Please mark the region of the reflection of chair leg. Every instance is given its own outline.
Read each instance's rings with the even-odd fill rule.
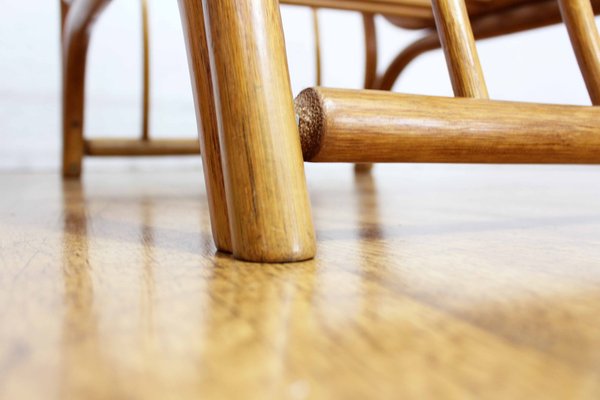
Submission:
[[[91,25],[97,16],[108,2],[108,0],[93,0],[91,1],[75,1],[68,6],[62,1],[61,6],[61,13],[63,17],[62,32],[63,92],[62,96],[63,118],[63,177],[79,177],[81,173],[81,168],[84,151],[83,127],[84,121],[84,94],[86,61]]]
[[[221,150],[234,257],[251,261],[284,262],[313,258],[315,251],[314,233],[303,170],[302,157],[293,107],[278,0],[202,0],[214,83],[216,107],[220,123]],[[197,11],[202,6],[200,0],[185,0]]]

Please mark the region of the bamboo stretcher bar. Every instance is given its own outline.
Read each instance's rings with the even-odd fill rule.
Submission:
[[[592,164],[600,163],[600,120],[597,107],[552,105],[495,101],[485,99],[453,98],[409,95],[378,91],[315,88],[304,91],[295,99],[303,153],[305,161],[322,162],[404,162],[451,163],[559,163]]]
[[[84,141],[84,153],[88,156],[164,156],[187,155],[196,155],[200,154],[200,147],[197,139],[151,139],[147,140],[131,139],[89,139]]]

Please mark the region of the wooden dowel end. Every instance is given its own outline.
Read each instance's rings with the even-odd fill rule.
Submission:
[[[554,163],[600,164],[600,124],[597,107],[507,102],[481,99],[437,97],[393,93],[381,91],[315,88],[303,91],[296,100],[301,142],[305,160],[317,162],[398,162],[449,163]]]
[[[295,109],[299,130],[302,151],[304,160],[310,160],[319,152],[323,131],[324,110],[318,90],[309,88],[302,91],[297,97],[295,101]]]

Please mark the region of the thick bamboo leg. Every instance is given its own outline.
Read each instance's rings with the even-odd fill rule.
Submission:
[[[560,8],[562,16],[568,30],[571,42],[574,50],[590,97],[594,105],[600,105],[600,38],[596,24],[592,7],[589,0],[559,0]]]
[[[432,4],[437,30],[445,55],[455,96],[462,97],[488,98],[488,94],[479,60],[471,27],[464,0],[433,0]]]
[[[300,123],[300,132],[305,160],[320,162],[432,162],[481,163],[600,163],[600,121],[595,107],[550,105],[493,101],[485,99],[454,98],[408,95],[379,91],[364,91],[319,88],[304,90],[296,100]]]
[[[204,13],[215,92],[216,107],[221,125],[220,136],[221,150],[234,257],[259,262],[281,262],[305,260],[315,255],[315,240],[304,174],[301,150],[295,119],[278,0],[203,0]],[[190,4],[199,5],[199,0],[189,0]]]
[[[212,230],[214,242],[220,251],[231,252],[232,248],[228,214],[223,176],[223,171],[220,150],[217,114],[216,113],[212,79],[202,5],[199,0],[179,0],[180,13],[186,42],[189,66],[193,89],[201,151],[203,161],[205,184],[208,199]]]
[[[66,7],[61,10],[66,11],[64,18],[62,41],[63,83],[62,103],[63,111],[63,164],[62,168],[64,177],[79,177],[81,173],[82,160],[84,152],[84,140],[83,136],[84,116],[85,75],[87,52],[92,24],[109,0],[95,0],[85,1],[79,0],[71,3],[67,12]]]

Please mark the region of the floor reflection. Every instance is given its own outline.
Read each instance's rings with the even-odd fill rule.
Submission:
[[[208,299],[205,320],[205,334],[202,339],[202,354],[207,367],[203,369],[201,379],[204,387],[216,389],[221,396],[237,397],[240,386],[259,397],[268,398],[289,397],[290,386],[294,382],[286,382],[289,378],[289,363],[299,355],[294,353],[297,345],[298,336],[316,331],[317,317],[311,305],[314,296],[317,265],[315,261],[289,264],[255,264],[233,261],[230,256],[216,254],[207,287]],[[207,397],[217,393],[208,392]]]
[[[473,364],[515,371],[506,381],[527,388],[530,382],[544,382],[551,394],[563,380],[568,387],[583,379],[568,368],[589,371],[599,365],[599,328],[591,323],[600,316],[600,302],[597,241],[565,243],[564,238],[542,232],[537,238],[504,234],[500,229],[490,237],[460,235],[404,238],[390,237],[389,208],[380,197],[375,174],[356,175],[355,186],[327,187],[318,210],[324,218],[316,224],[342,234],[320,242],[316,260],[291,264],[256,264],[239,262],[226,255],[215,254],[208,233],[208,212],[191,196],[176,198],[147,181],[137,193],[122,194],[118,187],[107,191],[94,185],[87,194],[81,181],[63,183],[62,286],[64,293],[60,356],[62,397],[85,398],[92,392],[96,398],[165,398],[171,393],[230,398],[246,392],[255,398],[328,397],[326,382],[332,384],[340,398],[369,394],[379,389],[390,395],[404,389],[468,387]],[[597,238],[598,227],[585,235]],[[186,189],[187,180],[176,190]],[[563,378],[548,379],[554,373]]]
[[[62,343],[62,371],[61,398],[83,398],[93,391],[99,398],[108,398],[115,395],[115,388],[107,385],[112,380],[109,363],[103,352],[99,338],[97,313],[94,300],[94,285],[89,257],[88,228],[88,213],[84,188],[81,181],[68,180],[62,182],[64,228],[63,233],[63,251],[62,264],[64,291],[64,307]]]

